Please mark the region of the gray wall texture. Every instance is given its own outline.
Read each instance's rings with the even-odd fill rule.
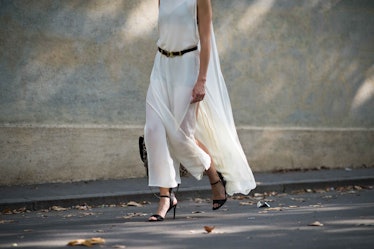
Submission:
[[[138,155],[137,138],[141,135],[145,119],[145,96],[156,49],[157,31],[157,0],[30,0],[0,0],[0,185],[126,178],[144,176],[144,170]],[[213,0],[214,24],[222,69],[229,91],[240,139],[253,171],[264,171],[301,168],[374,166],[374,0]]]

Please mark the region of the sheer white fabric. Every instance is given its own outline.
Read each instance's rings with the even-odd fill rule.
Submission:
[[[194,51],[181,56],[169,58],[159,53],[156,54],[146,101],[146,114],[145,141],[148,154],[149,186],[175,187],[180,183],[179,168],[180,162],[196,179],[201,179],[204,171],[210,167],[211,159],[195,142],[194,134],[196,129],[196,104],[190,105],[192,90],[197,78],[199,67],[199,51]],[[179,51],[197,45],[199,40],[196,23],[196,0],[177,1],[173,0],[161,0],[159,11],[159,35],[158,46],[169,51]]]
[[[201,179],[204,171],[209,168],[212,160],[218,171],[222,173],[227,182],[226,190],[229,195],[236,193],[248,194],[250,190],[256,188],[256,183],[238,138],[233,118],[229,95],[221,71],[215,40],[213,27],[211,27],[211,55],[207,77],[206,88],[206,95],[203,101],[198,104],[190,104],[192,90],[197,78],[199,67],[199,51],[191,52],[179,57],[168,58],[158,53],[156,55],[146,99],[146,112],[145,141],[148,153],[149,179],[149,186],[174,187],[180,183],[179,168],[180,163],[197,179]],[[159,36],[158,44],[161,48],[171,51],[179,51],[195,45],[199,41],[197,29],[196,14],[196,0],[161,0],[159,16]],[[212,159],[196,144],[195,139],[201,141],[208,149]],[[184,44],[182,49],[178,44]]]
[[[151,82],[147,93],[145,137],[148,158],[149,182],[149,186],[175,187],[180,183],[179,170],[180,162],[196,179],[201,179],[204,170],[209,168],[211,160],[209,156],[195,143],[194,135],[196,127],[196,104],[190,105],[192,90],[197,77],[198,65],[198,51],[186,54],[182,57],[167,58],[167,57],[158,53],[155,59],[155,64],[151,76]]]
[[[206,86],[206,94],[203,101],[199,105],[197,121],[197,129],[195,135],[196,139],[203,143],[207,147],[212,158],[217,171],[221,172],[227,182],[226,187],[226,192],[230,195],[237,193],[247,194],[256,187],[256,183],[239,140],[234,122],[230,100],[224,79],[222,75],[215,39],[214,31],[212,25],[211,30],[211,55],[208,70]]]

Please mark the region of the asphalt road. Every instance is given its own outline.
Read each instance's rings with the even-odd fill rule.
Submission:
[[[14,210],[6,210],[0,217],[0,248],[68,248],[67,242],[79,239],[89,239],[95,237],[105,239],[105,244],[95,244],[90,248],[144,248],[148,249],[165,248],[181,249],[186,248],[222,248],[226,249],[241,248],[265,249],[300,248],[326,248],[347,249],[374,248],[374,190],[370,188],[348,187],[349,188],[311,190],[282,194],[272,193],[268,194],[258,193],[250,197],[239,196],[229,199],[226,205],[219,211],[211,211],[211,204],[209,199],[194,198],[178,201],[177,217],[174,221],[170,213],[164,222],[151,223],[146,221],[148,216],[157,208],[157,199],[147,200],[139,207],[125,204],[90,207],[83,205],[66,209],[55,207],[45,210],[34,211]],[[257,201],[266,201],[271,208],[257,208]],[[214,227],[210,234],[205,230],[204,226]]]

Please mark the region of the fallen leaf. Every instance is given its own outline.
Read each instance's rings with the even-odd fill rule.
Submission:
[[[64,211],[68,210],[68,208],[64,208],[60,206],[52,206],[50,209],[54,211]]]
[[[242,206],[248,206],[253,205],[256,203],[254,202],[251,201],[247,202],[240,202],[239,204]]]
[[[273,196],[277,195],[277,193],[275,192],[265,192],[264,191],[263,196],[270,196],[268,197]]]
[[[79,240],[75,240],[68,242],[68,244],[66,245],[71,246],[77,246],[82,245],[87,246],[91,246],[91,244],[84,239],[77,239]]]
[[[204,226],[205,231],[208,233],[210,233],[214,230],[215,226]]]
[[[323,226],[323,224],[318,221],[316,221],[314,222],[307,225],[309,226]]]
[[[89,247],[96,244],[104,244],[105,242],[105,240],[101,238],[97,237],[93,237],[95,238],[87,239],[81,239],[75,240],[68,242],[67,246],[87,246]]]
[[[8,215],[12,214],[16,214],[23,213],[27,211],[26,207],[21,208],[12,210],[8,208],[7,208],[1,211],[3,212],[0,213]]]
[[[348,193],[355,189],[354,186],[344,186],[336,188],[337,191],[340,192],[348,192]]]
[[[1,213],[6,214],[12,214],[12,210],[8,208],[5,209],[1,211],[3,212]]]
[[[232,197],[234,200],[241,200],[246,199],[249,197],[241,195],[237,195]]]
[[[360,186],[355,185],[354,188],[356,190],[361,190],[364,189]]]
[[[134,201],[131,201],[127,203],[127,206],[130,206],[143,207],[143,205]]]
[[[91,207],[85,204],[81,205],[79,205],[75,206],[75,209],[82,210],[90,210],[91,208]]]
[[[24,208],[14,209],[12,212],[13,214],[17,214],[26,212],[26,207],[22,207]]]

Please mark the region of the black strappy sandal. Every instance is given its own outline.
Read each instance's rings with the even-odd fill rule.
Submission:
[[[217,210],[223,206],[226,202],[227,201],[226,186],[226,182],[223,178],[222,174],[219,172],[217,172],[220,179],[216,182],[215,183],[211,183],[212,186],[217,184],[221,182],[225,189],[225,199],[215,200],[213,200],[213,205],[212,210]],[[218,204],[218,206],[214,207],[215,204]]]
[[[165,215],[172,209],[174,209],[173,214],[173,219],[175,219],[177,203],[175,204],[173,204],[175,199],[174,195],[170,192],[170,195],[161,195],[160,198],[169,198],[170,202],[169,204],[169,208],[166,213]],[[157,219],[155,220],[148,220],[151,222],[162,221],[166,218],[158,214],[153,214],[153,215],[149,217],[151,218],[153,217]]]

